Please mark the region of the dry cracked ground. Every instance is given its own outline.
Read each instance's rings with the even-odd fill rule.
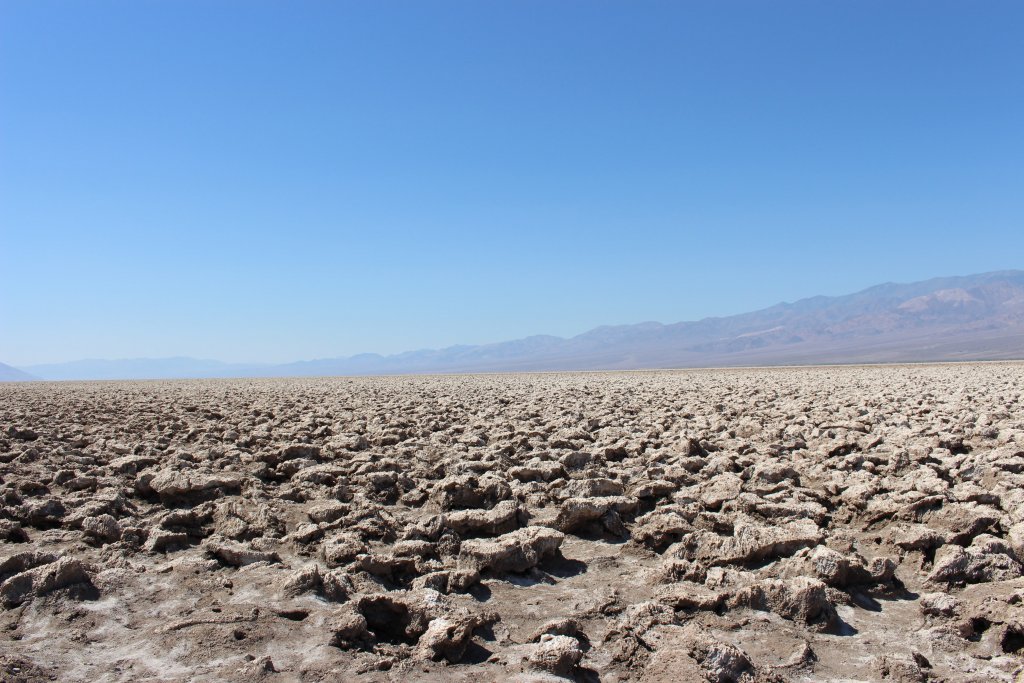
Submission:
[[[1014,681],[1024,677],[1024,364],[998,364],[434,377],[0,385],[0,678],[4,681],[406,681]]]

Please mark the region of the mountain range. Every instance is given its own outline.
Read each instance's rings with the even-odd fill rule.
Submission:
[[[28,375],[47,380],[356,375],[626,369],[802,364],[1024,359],[1024,270],[939,278],[907,284],[886,283],[844,296],[817,296],[738,315],[669,324],[653,322],[599,327],[570,338],[541,335],[485,345],[464,345],[387,355],[370,354],[278,364],[235,364],[187,358],[88,360],[14,368],[0,364],[0,380],[32,379]]]
[[[9,365],[0,362],[0,382],[11,381],[29,381],[38,379],[30,374]]]

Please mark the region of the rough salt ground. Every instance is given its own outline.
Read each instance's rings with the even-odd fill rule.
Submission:
[[[0,665],[6,680],[486,680],[518,677],[522,680],[1015,680],[1024,665],[1024,414],[1021,407],[1024,365],[998,364],[402,378],[0,385]]]

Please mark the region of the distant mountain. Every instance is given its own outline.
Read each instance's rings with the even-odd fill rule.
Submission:
[[[88,359],[61,363],[36,365],[25,368],[38,377],[48,380],[83,380],[192,378],[258,375],[275,366],[231,364],[213,360],[196,359],[183,357],[153,359],[145,358],[110,360]]]
[[[372,354],[271,365],[242,365],[183,359],[91,361],[28,367],[29,372],[46,379],[208,377],[245,376],[298,376],[622,369],[796,364],[1024,359],[1024,271],[1003,271],[976,275],[940,278],[908,284],[882,284],[851,295],[832,297],[818,296],[739,315],[670,324],[653,322],[597,328],[570,338],[539,336],[492,344],[454,346],[443,349],[413,351],[387,356]]]
[[[1,363],[0,364],[0,382],[25,381],[30,381],[37,380],[38,378],[11,366]]]

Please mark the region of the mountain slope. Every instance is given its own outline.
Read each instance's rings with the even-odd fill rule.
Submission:
[[[1002,271],[976,275],[940,278],[908,284],[885,283],[850,295],[832,297],[818,296],[739,315],[670,324],[649,322],[632,325],[602,326],[568,339],[541,335],[500,343],[415,351],[388,356],[373,354],[272,365],[246,365],[177,359],[118,361],[88,361],[26,368],[45,379],[277,376],[621,369],[822,363],[1024,359],[1024,271]]]
[[[196,359],[184,357],[165,358],[143,358],[110,360],[87,359],[62,363],[36,365],[25,368],[40,378],[48,380],[86,380],[191,378],[259,375],[261,371],[274,366],[231,364],[213,360]]]
[[[1024,271],[1007,271],[971,276],[944,278],[909,284],[884,284],[850,295],[835,297],[819,296],[740,315],[665,325],[656,322],[600,327],[568,339],[548,337],[524,350],[522,341],[409,353],[363,360],[357,369],[348,359],[330,359],[289,365],[292,374],[319,374],[604,369],[764,364],[868,362],[1024,358]]]
[[[32,381],[38,378],[11,366],[1,363],[0,364],[0,382],[23,381]]]

